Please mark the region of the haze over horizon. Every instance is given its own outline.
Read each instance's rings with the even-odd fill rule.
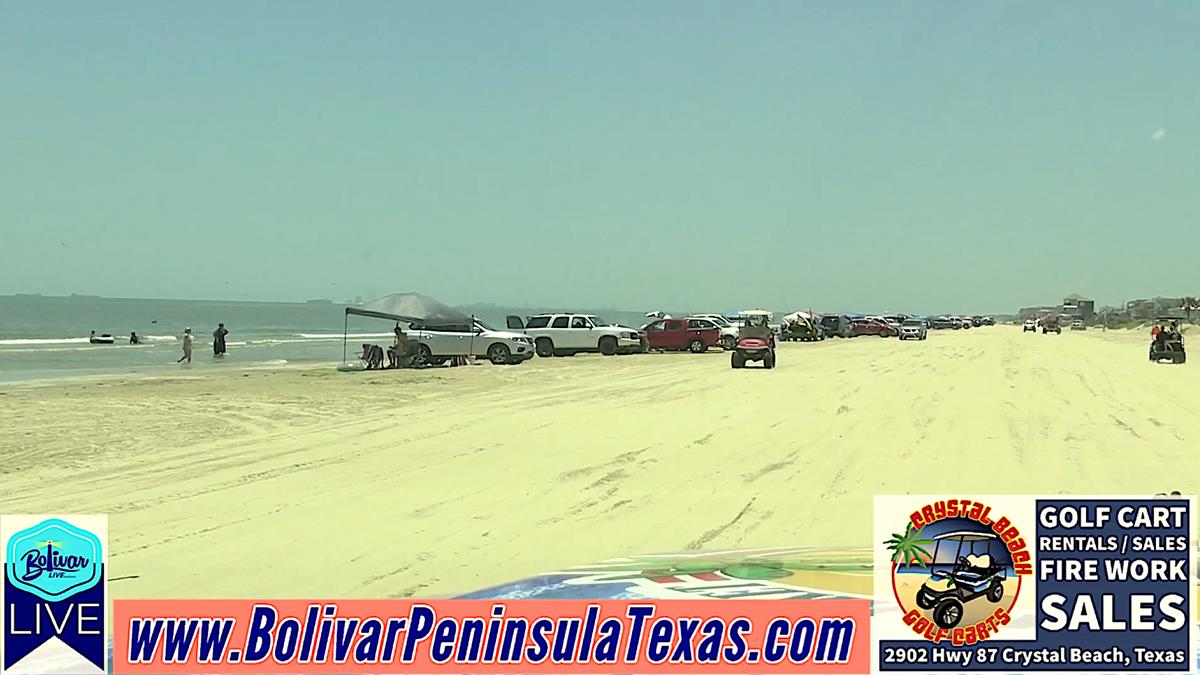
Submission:
[[[415,289],[453,304],[639,309],[745,307],[1008,312],[1080,293],[1104,305],[1139,297],[1197,295],[1200,88],[1195,87],[1200,4],[1171,2],[842,3],[722,2],[598,3],[331,3],[266,1],[251,3],[9,3],[0,8],[0,79],[6,84],[0,135],[0,293],[274,301],[341,300]]]

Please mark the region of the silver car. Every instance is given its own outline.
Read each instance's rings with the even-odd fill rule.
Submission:
[[[899,340],[911,339],[924,340],[927,338],[927,329],[923,320],[919,319],[906,319],[899,327]]]

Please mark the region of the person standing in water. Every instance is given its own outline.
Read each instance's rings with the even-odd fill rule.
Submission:
[[[179,363],[186,362],[190,364],[192,359],[193,337],[190,327],[187,327],[182,337],[182,342],[183,356],[176,362]]]
[[[217,328],[213,333],[213,348],[215,357],[223,357],[226,352],[226,338],[228,332],[223,323],[219,323]]]

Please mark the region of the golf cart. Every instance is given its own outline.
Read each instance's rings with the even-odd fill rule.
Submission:
[[[749,310],[739,313],[740,325],[738,340],[731,356],[731,364],[734,369],[743,368],[747,361],[761,361],[765,369],[772,369],[775,364],[775,336],[770,324],[773,314],[764,310]]]
[[[1177,325],[1177,319],[1171,318],[1161,318],[1156,321],[1164,329],[1152,340],[1149,351],[1149,357],[1151,362],[1169,361],[1174,364],[1182,364],[1186,362],[1186,355],[1182,333],[1177,328],[1170,328]]]
[[[1003,582],[1006,577],[1007,564],[997,564],[990,554],[992,542],[1000,543],[999,537],[995,533],[959,531],[934,536],[935,547],[933,557],[930,563],[931,574],[929,579],[923,583],[916,596],[916,603],[921,609],[933,610],[933,620],[936,625],[947,630],[955,627],[963,619],[965,603],[983,597],[993,603],[999,602],[1004,596]],[[943,544],[947,544],[947,552],[951,546],[957,545],[952,563],[940,562],[939,553]],[[982,552],[976,556],[975,551],[980,542]]]

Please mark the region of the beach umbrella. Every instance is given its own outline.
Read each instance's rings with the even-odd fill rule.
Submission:
[[[473,321],[471,317],[429,296],[417,293],[395,293],[363,304],[359,306],[347,309],[347,313],[406,321],[410,323],[427,324],[469,324]]]

